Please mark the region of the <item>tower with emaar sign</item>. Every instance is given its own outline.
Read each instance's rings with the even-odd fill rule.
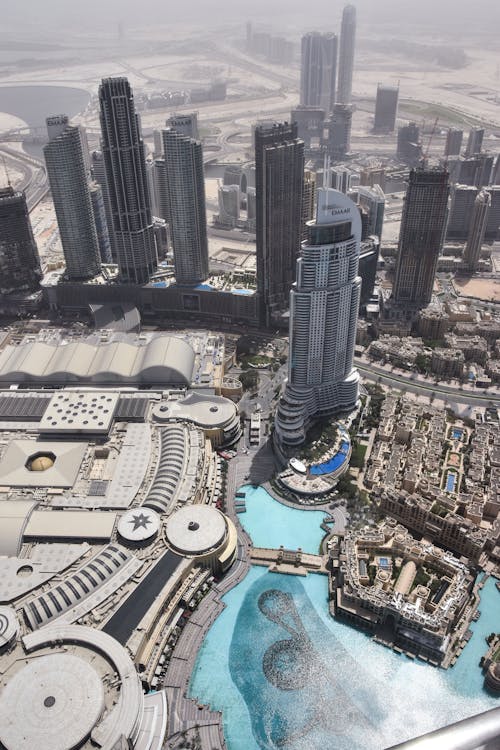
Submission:
[[[278,407],[275,423],[275,439],[284,454],[303,444],[309,425],[316,419],[351,411],[355,407],[358,397],[359,373],[353,366],[353,362],[361,282],[358,272],[361,232],[361,220],[358,208],[345,194],[329,188],[319,189],[316,219],[308,223],[308,238],[303,244],[297,264],[296,282],[290,292],[290,311],[288,379]]]

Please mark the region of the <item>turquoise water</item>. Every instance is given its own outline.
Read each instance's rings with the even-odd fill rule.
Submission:
[[[332,473],[340,468],[344,464],[347,459],[346,457],[349,450],[350,444],[347,440],[343,440],[338,451],[334,456],[324,463],[313,465],[310,468],[311,475],[323,475]]]
[[[300,546],[304,552],[318,554],[320,543],[326,533],[319,527],[326,515],[321,511],[306,511],[285,506],[277,501],[262,487],[255,488],[248,484],[240,489],[245,492],[246,512],[239,514],[240,522],[252,539],[254,546],[266,548],[278,548],[281,544],[287,549],[296,549]]]
[[[455,490],[456,480],[456,476],[457,475],[452,472],[448,472],[447,476],[446,485],[446,490],[449,492],[454,492]]]
[[[211,628],[199,654],[190,686],[190,695],[222,712],[228,750],[258,750],[280,748],[287,750],[363,750],[377,750],[500,704],[483,689],[483,676],[477,662],[486,650],[485,636],[498,628],[499,594],[491,578],[482,592],[482,618],[471,626],[474,634],[454,668],[444,671],[399,655],[373,642],[368,636],[330,617],[327,606],[327,577],[311,574],[305,578],[270,573],[260,567],[253,567],[243,581],[224,598],[226,608]]]

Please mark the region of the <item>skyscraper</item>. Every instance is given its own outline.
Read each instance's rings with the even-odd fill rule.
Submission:
[[[166,120],[166,127],[175,129],[179,133],[199,141],[198,120],[198,113],[197,111],[189,113],[176,113],[174,114]]]
[[[447,225],[446,236],[447,240],[454,240],[465,241],[469,235],[471,221],[478,190],[475,186],[456,184],[451,188],[451,203]]]
[[[469,132],[469,134],[465,154],[466,157],[471,157],[481,152],[484,135],[484,128],[472,128]]]
[[[256,243],[257,287],[260,297],[260,325],[270,325],[273,317],[287,308],[290,288],[295,278],[295,262],[300,249],[302,205],[304,172],[304,143],[297,138],[297,127],[295,123],[258,124],[255,129],[256,195]]]
[[[379,184],[377,184],[372,188],[364,186],[359,186],[355,188],[349,193],[349,197],[357,204],[361,214],[362,224],[362,240],[366,240],[370,236],[376,236],[381,241],[384,220],[385,206],[385,195]]]
[[[353,361],[361,283],[358,273],[361,227],[359,212],[354,203],[342,193],[329,188],[319,188],[316,220],[309,223],[309,239],[303,243],[297,264],[296,281],[290,293],[290,313],[288,379],[278,407],[275,423],[276,439],[283,452],[287,453],[304,442],[307,429],[313,420],[353,409],[358,397],[359,374],[353,367]]]
[[[399,87],[380,84],[378,84],[375,108],[374,123],[374,133],[392,133],[395,128],[397,113],[399,93]]]
[[[370,300],[374,292],[379,255],[380,245],[378,237],[372,236],[361,242],[361,246],[359,260],[359,275],[361,279],[361,285],[360,302],[361,306],[366,305]]]
[[[117,261],[122,282],[142,284],[147,282],[157,263],[156,246],[146,174],[145,155],[138,117],[135,111],[133,95],[128,80],[123,77],[103,79],[99,89],[102,149],[106,172],[113,226],[116,239]]]
[[[443,242],[447,219],[449,190],[448,171],[439,169],[421,169],[411,170],[403,209],[393,295],[394,301],[398,304],[416,308],[426,306],[431,300],[438,258]]]
[[[416,166],[421,158],[422,152],[420,141],[420,133],[419,128],[414,121],[405,126],[398,127],[397,146],[397,158],[405,162],[411,166]]]
[[[5,295],[18,292],[33,292],[37,290],[42,276],[39,256],[30,221],[24,192],[16,191],[10,186],[0,189],[0,294]]]
[[[500,154],[497,154],[493,170],[492,169],[491,180],[491,184],[494,185],[499,185],[500,183]]]
[[[106,216],[102,187],[96,182],[92,182],[89,186],[91,200],[96,229],[101,263],[112,264],[112,255]]]
[[[453,167],[453,173],[454,181],[467,185],[472,185],[480,188],[489,185],[494,164],[494,156],[486,151],[465,159],[461,157],[450,160],[449,164]]]
[[[302,222],[301,239],[303,240],[307,239],[308,233],[307,223],[314,218],[314,212],[316,192],[316,174],[307,169],[304,172],[303,194],[302,211]]]
[[[459,129],[453,128],[449,128],[447,132],[444,157],[452,156],[456,156],[460,155],[462,145],[463,137],[463,131]]]
[[[338,103],[334,107],[332,116],[328,126],[328,154],[333,162],[343,161],[350,151],[351,138],[352,118],[353,109],[351,105]]]
[[[494,241],[500,238],[500,185],[496,185],[486,188],[486,192],[490,195],[491,201],[491,206],[489,211],[485,235],[485,239],[489,241]]]
[[[352,97],[352,84],[354,61],[356,26],[356,8],[352,5],[346,5],[343,11],[341,27],[339,56],[337,100],[339,103],[350,104]]]
[[[117,244],[114,229],[114,225],[106,174],[105,169],[104,159],[101,151],[93,151],[91,155],[91,172],[94,180],[101,187],[106,219],[107,228],[108,232],[113,262],[116,262],[117,256]]]
[[[47,128],[49,136],[49,142],[43,150],[66,266],[66,274],[69,280],[75,280],[91,278],[100,272],[100,258],[97,234],[88,181],[88,175],[85,163],[80,128],[68,124],[68,119],[64,114],[47,118]]]
[[[470,270],[475,271],[478,267],[482,245],[484,241],[487,225],[489,212],[491,207],[491,197],[489,193],[482,189],[476,197],[470,225],[470,229],[464,253],[464,260]]]
[[[335,98],[337,63],[337,36],[332,33],[311,32],[302,37],[301,50],[301,68],[300,105],[323,108],[326,113],[330,113],[335,103]]]
[[[297,133],[299,138],[304,141],[304,146],[306,150],[313,149],[319,150],[323,144],[323,137],[325,118],[325,110],[321,108],[317,107],[299,105],[299,106],[291,110],[291,122],[297,122]]]
[[[195,285],[207,279],[209,270],[205,196],[202,147],[200,142],[178,132],[170,127],[163,131],[165,190],[169,206],[171,235],[174,254],[175,274],[177,283],[181,285]]]

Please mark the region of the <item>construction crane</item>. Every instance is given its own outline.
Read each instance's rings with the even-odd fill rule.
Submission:
[[[424,162],[426,162],[427,161],[430,149],[437,127],[439,120],[438,116],[437,118],[436,116],[429,139],[427,147],[425,153],[423,157]]]
[[[10,176],[8,171],[7,166],[4,155],[2,153],[2,160],[6,178],[7,180],[8,186],[11,187],[11,185]]]

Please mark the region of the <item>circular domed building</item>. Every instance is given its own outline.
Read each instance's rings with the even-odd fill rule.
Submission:
[[[166,523],[166,536],[169,544],[173,550],[186,557],[194,557],[200,563],[211,569],[215,573],[225,572],[235,560],[237,549],[237,531],[232,521],[219,510],[211,506],[194,504],[181,508],[170,516]]]
[[[165,693],[144,694],[141,681],[129,654],[121,644],[108,634],[85,626],[60,623],[47,626],[18,639],[9,662],[4,664],[0,680],[0,747],[15,750],[68,750],[102,748],[148,747],[157,750],[163,745],[164,731],[158,731],[158,726],[166,726],[167,708]]]

